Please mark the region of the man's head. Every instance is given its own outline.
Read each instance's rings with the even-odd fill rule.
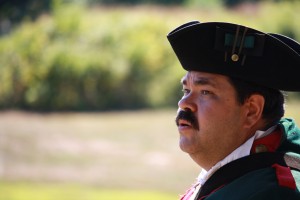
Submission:
[[[280,90],[293,91],[300,91],[300,84],[297,73],[300,65],[300,44],[287,37],[274,34],[268,34],[240,25],[219,22],[205,23],[195,21],[182,25],[169,33],[168,38],[183,68],[188,71],[182,80],[184,95],[178,104],[179,108],[176,120],[180,134],[180,146],[182,150],[190,154],[193,159],[204,168],[208,169],[221,160],[245,142],[259,130],[265,130],[278,122],[284,113],[284,98]]]
[[[183,96],[179,103],[178,115],[176,121],[180,135],[180,146],[182,150],[186,152],[200,165],[204,168],[209,168],[229,154],[251,137],[253,136],[256,130],[263,130],[272,124],[277,120],[278,116],[274,117],[270,114],[274,110],[265,109],[265,107],[275,109],[280,113],[283,104],[280,105],[282,94],[277,91],[273,91],[266,88],[254,87],[249,87],[247,83],[235,80],[223,75],[202,72],[190,71],[182,78],[183,92]],[[275,97],[274,102],[278,102],[277,104],[266,106],[270,102],[270,97]],[[263,96],[267,93],[268,97]],[[238,84],[243,83],[244,85]]]

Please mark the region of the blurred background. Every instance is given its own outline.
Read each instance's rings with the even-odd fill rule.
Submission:
[[[168,43],[166,36],[172,29],[188,21],[197,20],[202,22],[215,21],[224,21],[242,24],[268,32],[280,33],[300,41],[300,0],[118,0],[0,0],[0,200],[52,200],[56,199],[77,200],[157,199],[162,200],[177,199],[195,180],[201,169],[185,154],[180,151],[178,145],[178,135],[174,120],[176,114],[177,102],[181,95],[180,79],[184,74]],[[287,93],[286,116],[291,116],[300,124],[300,95],[296,93]]]

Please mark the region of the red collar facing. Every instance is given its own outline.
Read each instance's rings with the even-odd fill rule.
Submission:
[[[254,141],[254,142],[251,149],[251,154],[265,152],[275,152],[276,150],[279,146],[281,142],[282,134],[283,136],[281,129],[278,127],[270,134],[264,137],[258,139]]]

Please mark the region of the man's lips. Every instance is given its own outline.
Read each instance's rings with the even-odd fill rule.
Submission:
[[[179,120],[178,121],[178,127],[189,127],[193,125],[189,122],[189,121],[181,119]]]

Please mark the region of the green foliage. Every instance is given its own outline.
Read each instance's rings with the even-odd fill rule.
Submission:
[[[3,1],[4,0],[0,1],[0,19],[6,18],[6,17],[10,19],[13,22],[17,22],[21,20],[24,16],[34,19],[38,17],[40,13],[44,11],[49,9],[50,7],[51,0],[45,0],[41,1],[35,0],[15,0]]]
[[[300,30],[298,25],[299,13],[300,3],[261,4],[255,12],[256,17],[250,21],[249,15],[242,13],[235,13],[219,8],[214,12],[210,11],[190,13],[183,10],[174,14],[171,8],[169,12],[161,11],[144,12],[147,10],[111,9],[105,10],[104,8],[92,9],[78,3],[66,3],[62,0],[54,0],[52,4],[52,10],[51,15],[44,15],[34,22],[24,22],[10,34],[0,38],[0,108],[14,108],[45,111],[64,110],[96,110],[129,109],[170,106],[175,106],[181,94],[179,81],[184,72],[180,67],[166,39],[166,35],[173,27],[192,19],[199,19],[236,22],[261,29],[268,32],[279,32],[300,40]]]
[[[184,2],[184,0],[88,0],[88,3],[93,4],[97,3],[98,4],[131,4],[163,4],[167,5],[172,4],[180,4]]]
[[[196,7],[194,6],[204,8],[218,7],[223,6],[223,0],[208,0],[210,1],[204,0],[186,0],[184,4],[190,7]]]
[[[139,15],[133,18],[118,11],[100,14],[104,10],[98,10],[90,13],[83,7],[76,4],[62,4],[56,0],[53,7],[53,16],[40,18],[36,23],[25,22],[11,34],[1,39],[0,56],[0,80],[1,84],[0,93],[0,108],[13,108],[30,109],[46,111],[53,110],[96,110],[119,109],[132,109],[152,106],[149,96],[153,94],[150,87],[155,80],[157,85],[163,83],[155,78],[158,74],[167,73],[175,61],[172,55],[165,36],[168,31],[165,24],[160,19],[153,16]],[[173,79],[179,78],[173,75]],[[157,106],[162,102],[156,102]]]

